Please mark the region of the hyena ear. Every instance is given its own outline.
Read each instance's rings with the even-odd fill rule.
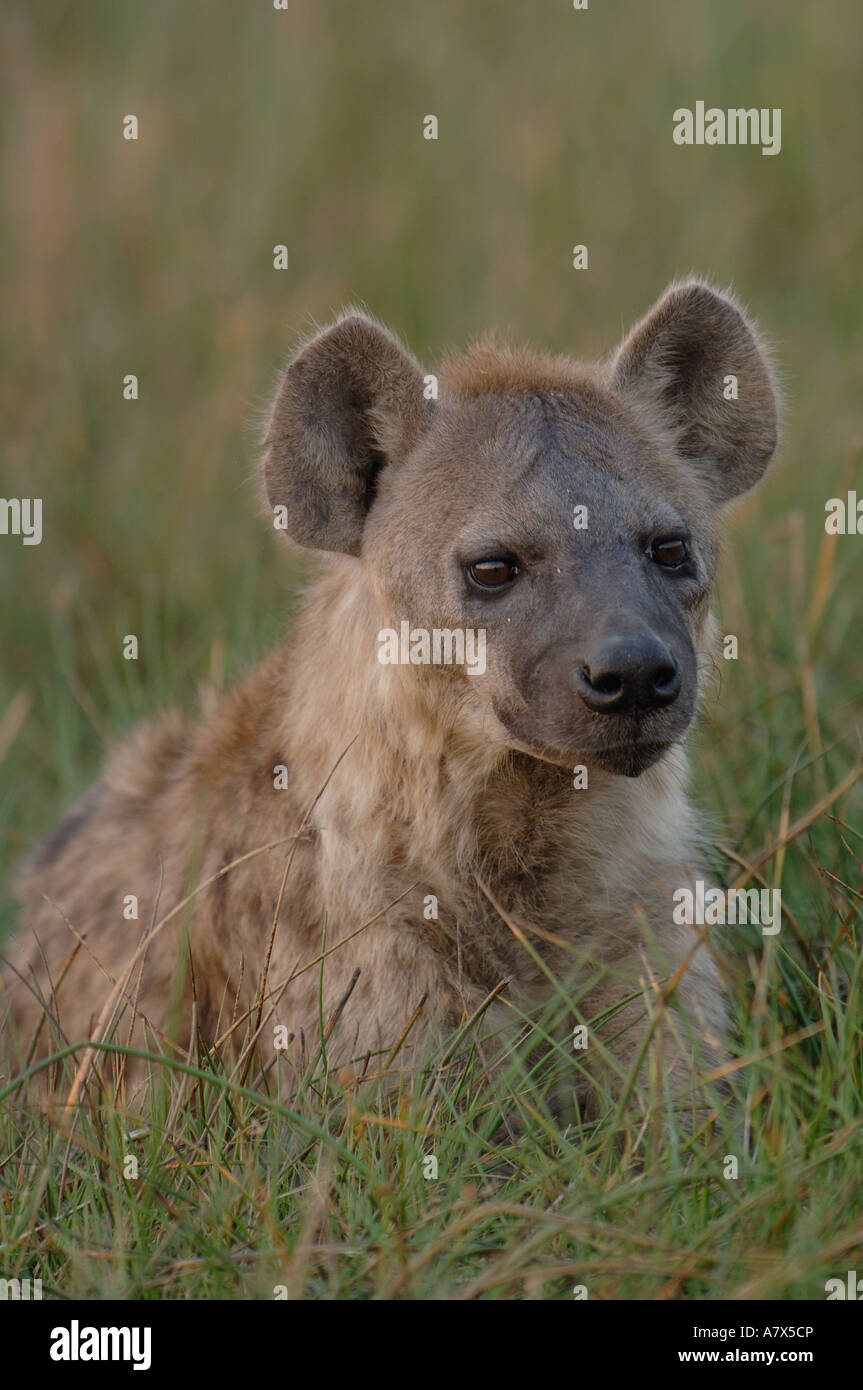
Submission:
[[[268,501],[273,508],[285,506],[288,534],[298,543],[316,549],[358,555],[365,520],[375,498],[378,476],[382,468],[403,458],[414,446],[426,425],[431,405],[424,398],[424,378],[419,364],[387,330],[361,314],[351,312],[308,342],[285,370],[277,390],[264,443],[263,470]]]
[[[617,349],[611,365],[612,382],[618,391],[639,401],[675,439],[677,451],[699,471],[717,503],[723,503],[751,488],[761,477],[776,447],[778,424],[777,397],[768,360],[751,324],[729,299],[699,282],[671,285],[647,315],[632,330]]]

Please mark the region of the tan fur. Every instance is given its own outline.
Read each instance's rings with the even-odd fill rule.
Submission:
[[[264,469],[271,503],[288,503],[293,538],[337,553],[320,556],[292,636],[196,722],[173,716],[141,727],[109,760],[102,779],[27,868],[20,882],[24,911],[12,963],[41,992],[57,1022],[57,1038],[44,1026],[39,1051],[87,1038],[111,987],[144,934],[198,886],[214,879],[161,931],[123,992],[127,1009],[138,1000],[133,1044],[150,1046],[145,1020],[186,1048],[193,1009],[186,954],[193,962],[198,1025],[211,1041],[255,1003],[286,861],[292,857],[267,980],[274,1007],[260,1053],[271,1059],[273,1023],[288,1026],[294,1062],[318,1046],[319,966],[296,974],[319,955],[326,919],[323,1013],[327,1019],[360,971],[330,1045],[334,1065],[377,1052],[380,1066],[425,998],[405,1059],[453,1027],[507,980],[491,1019],[507,1018],[507,1000],[528,1014],[550,995],[546,977],[510,927],[522,929],[549,969],[578,983],[581,1001],[562,1026],[594,1017],[640,986],[658,1007],[659,988],[696,943],[692,928],[672,925],[671,894],[704,873],[680,738],[636,779],[590,765],[590,791],[573,792],[570,749],[513,738],[495,711],[530,707],[506,662],[494,656],[488,685],[449,668],[383,667],[376,659],[376,636],[406,613],[442,623],[463,620],[456,598],[432,576],[441,538],[472,511],[488,511],[477,490],[486,449],[509,457],[539,407],[514,401],[520,393],[549,400],[564,422],[575,412],[599,461],[613,489],[631,457],[634,520],[644,486],[669,490],[697,524],[709,577],[715,567],[714,496],[675,449],[682,424],[657,397],[661,358],[630,392],[620,384],[645,346],[643,323],[615,360],[594,369],[486,344],[443,369],[437,414],[423,399],[421,370],[392,338],[368,319],[350,316],[301,350],[280,386],[268,435]],[[713,956],[698,948],[673,999],[685,1022],[675,1042],[672,1008],[663,1027],[667,1065],[680,1080],[690,1072],[693,1030],[713,1058],[721,1052],[724,1010]],[[702,693],[716,654],[706,591],[689,617]],[[5,972],[16,1032],[26,1043],[40,1008],[15,973]],[[752,376],[758,391],[755,453],[770,454],[770,377]],[[526,474],[506,506],[530,530],[535,484]],[[641,1020],[614,1047],[627,1065],[646,1024]],[[762,358],[747,327],[734,326],[756,357],[730,353],[740,372]],[[598,1031],[608,1038],[645,1011],[641,1001]],[[73,928],[86,938],[55,997],[52,987],[77,942]],[[126,894],[139,898],[138,921],[123,919]],[[450,430],[474,431],[476,449],[459,446]],[[275,766],[289,768],[289,789],[273,788]],[[428,894],[438,899],[437,921],[423,916]],[[625,524],[617,503],[608,528]]]

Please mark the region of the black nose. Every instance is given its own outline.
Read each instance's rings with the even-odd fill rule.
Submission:
[[[679,665],[673,653],[652,633],[633,637],[604,639],[599,641],[576,672],[576,685],[581,699],[591,711],[599,713],[630,713],[645,712],[668,706],[676,699],[681,689],[682,679]]]

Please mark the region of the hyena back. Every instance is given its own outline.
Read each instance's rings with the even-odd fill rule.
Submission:
[[[732,301],[696,281],[672,286],[605,363],[589,366],[482,342],[430,378],[393,336],[365,315],[350,312],[305,344],[281,377],[271,415],[261,471],[269,507],[293,541],[318,552],[316,572],[290,639],[194,722],[171,716],[137,730],[23,873],[23,921],[5,977],[15,1032],[23,1047],[46,1011],[37,1053],[89,1038],[117,981],[123,1038],[150,1048],[161,1033],[185,1049],[193,1022],[211,1042],[245,1014],[254,1019],[270,941],[263,1045],[285,1024],[294,1066],[316,1051],[320,1019],[343,1007],[329,1044],[331,1062],[389,1057],[413,1019],[401,1060],[432,1044],[495,995],[487,1019],[530,1016],[552,993],[549,974],[576,983],[571,1016],[626,1069],[649,1028],[662,1044],[666,1075],[680,1082],[722,1055],[725,1012],[711,944],[672,918],[672,893],[704,875],[697,827],[686,793],[685,737],[718,654],[710,607],[722,506],[758,482],[775,448],[777,410],[770,369],[753,328]],[[484,669],[424,660],[423,632],[483,632]],[[383,634],[402,634],[409,633],[407,660],[383,660]],[[131,973],[127,963],[150,932],[152,936]],[[123,915],[134,894],[138,916]]]

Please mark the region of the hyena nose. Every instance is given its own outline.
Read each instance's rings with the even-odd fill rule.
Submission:
[[[678,697],[682,683],[680,667],[673,653],[656,636],[645,634],[634,637],[606,639],[600,642],[575,672],[577,692],[586,706],[594,713],[643,713],[668,706]]]

